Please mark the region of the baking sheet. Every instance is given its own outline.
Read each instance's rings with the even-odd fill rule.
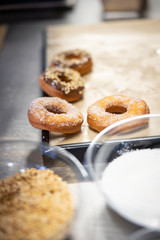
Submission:
[[[87,108],[93,103],[103,97],[114,94],[122,94],[134,97],[139,97],[146,101],[150,109],[151,113],[160,113],[160,96],[159,92],[160,86],[160,20],[133,20],[131,21],[107,22],[93,25],[81,26],[74,25],[70,26],[50,26],[47,28],[46,45],[46,66],[49,66],[53,56],[64,50],[79,48],[87,50],[92,56],[94,65],[92,72],[84,76],[85,80],[85,90],[83,99],[73,104],[78,107],[84,116],[84,121],[81,132],[74,134],[60,134],[50,133],[50,145],[73,144],[89,142],[97,135],[97,132],[89,128],[86,120],[87,112]]]

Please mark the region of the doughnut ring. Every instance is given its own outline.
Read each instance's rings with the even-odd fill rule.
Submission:
[[[83,122],[83,116],[76,107],[64,100],[57,97],[43,97],[33,100],[31,103],[28,110],[28,117],[30,124],[34,127],[42,130],[46,130],[61,133],[73,133],[77,132],[81,130],[81,126]]]
[[[87,121],[89,125],[92,129],[96,130],[99,132],[110,125],[121,120],[129,118],[136,116],[150,113],[150,110],[145,101],[139,98],[135,98],[122,95],[110,95],[112,96],[105,97],[96,102],[88,108],[87,113]]]
[[[59,66],[57,67],[71,68],[77,71],[82,75],[86,74],[91,71],[93,63],[92,64],[92,60],[90,54],[84,50],[76,49],[74,50],[72,50],[64,51],[60,53],[54,57],[51,63],[51,68],[52,66],[54,67]]]
[[[84,81],[83,79],[77,71],[67,68],[48,68],[44,73],[40,75],[38,80],[40,86],[45,93],[52,97],[58,97],[64,99],[69,102],[73,102],[78,100],[82,98],[84,87]]]

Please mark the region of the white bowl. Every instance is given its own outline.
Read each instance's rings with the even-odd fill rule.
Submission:
[[[130,221],[141,226],[148,227],[156,229],[160,229],[160,204],[159,206],[160,198],[160,114],[151,115],[151,114],[136,117],[117,122],[105,129],[97,135],[90,145],[85,156],[86,166],[93,181],[96,181],[99,188],[106,200],[108,206],[125,218]]]

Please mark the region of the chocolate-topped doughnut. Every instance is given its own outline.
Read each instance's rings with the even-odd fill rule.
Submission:
[[[39,76],[39,82],[40,86],[43,90],[46,93],[50,96],[54,97],[58,97],[64,99],[69,102],[73,102],[78,100],[82,97],[84,88],[84,81],[83,79],[77,71],[67,68],[48,68],[44,73]]]
[[[78,49],[74,49],[76,50],[72,50],[64,51],[58,54],[52,59],[51,66],[56,67],[56,66],[63,67],[71,68],[77,71],[82,75],[83,75],[91,71],[93,63],[90,55],[87,51]]]

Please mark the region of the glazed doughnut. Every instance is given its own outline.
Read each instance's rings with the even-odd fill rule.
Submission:
[[[150,112],[149,108],[145,102],[145,101],[139,98],[135,98],[122,95],[113,95],[111,96],[105,97],[100,100],[96,102],[88,108],[87,115],[87,121],[89,125],[92,129],[96,130],[99,132],[110,125],[118,121],[132,117],[145,114],[149,114]]]
[[[83,79],[77,71],[67,68],[48,68],[44,73],[39,76],[39,82],[40,86],[45,93],[52,97],[58,97],[64,99],[69,102],[73,102],[78,100],[82,98],[84,87],[84,81]]]
[[[84,50],[76,49],[74,50],[72,50],[64,51],[55,56],[52,60],[51,66],[55,66],[71,68],[77,71],[82,75],[83,75],[91,71],[93,63],[92,64],[92,60],[90,54]]]
[[[83,116],[76,107],[64,100],[57,97],[43,97],[33,100],[31,103],[28,110],[28,117],[30,124],[34,127],[42,130],[46,130],[61,133],[73,133],[77,132],[81,130],[81,126],[83,122]]]

